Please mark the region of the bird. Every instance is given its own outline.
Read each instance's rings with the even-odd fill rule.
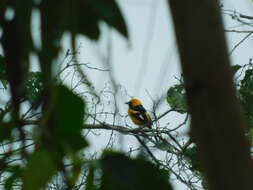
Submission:
[[[149,128],[151,128],[152,121],[150,116],[149,114],[143,106],[140,100],[135,98],[132,98],[130,101],[125,103],[126,105],[127,103],[129,107],[128,110],[128,114],[133,123],[139,126],[145,126]]]

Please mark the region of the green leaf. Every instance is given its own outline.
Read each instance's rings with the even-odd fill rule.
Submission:
[[[82,98],[75,94],[66,87],[61,85],[56,87],[57,91],[55,109],[54,114],[55,112],[57,126],[55,136],[57,138],[57,142],[61,144],[60,145],[65,151],[76,152],[88,145],[87,141],[86,141],[82,135],[82,130],[84,127],[85,105]]]
[[[191,165],[191,169],[198,172],[202,172],[203,170],[201,166],[200,160],[199,158],[198,151],[196,146],[191,146],[193,147],[189,147],[184,151],[184,155],[186,159]]]
[[[176,85],[170,88],[169,89],[167,92],[167,101],[171,107],[171,108],[176,110],[177,112],[181,113],[185,113],[187,112],[187,108],[186,97],[184,88],[183,84],[178,84],[180,85]]]
[[[94,15],[98,15],[98,18],[106,22],[106,23],[114,28],[120,32],[123,36],[128,37],[127,28],[124,19],[120,10],[115,0],[109,0],[105,1],[97,0],[89,0],[85,1],[87,2],[90,8],[94,11]]]
[[[65,5],[62,10],[62,15],[64,19],[65,17],[63,25],[66,25],[66,28],[73,34],[77,34],[77,33],[86,35],[89,38],[94,40],[98,40],[100,34],[99,23],[99,16],[96,14],[94,12],[88,4],[87,1],[79,0],[75,1],[69,0],[64,0],[65,4]]]
[[[86,1],[80,0],[75,1],[69,0],[64,0],[61,4],[61,21],[63,28],[70,31],[74,35],[79,33],[85,35],[91,39],[95,40],[99,40],[100,30],[99,25],[100,21],[103,21],[120,32],[123,36],[127,37],[128,36],[127,32],[127,28],[124,20],[120,10],[115,0],[107,0],[106,2],[99,0],[84,0]]]
[[[28,160],[27,166],[24,172],[22,189],[29,190],[41,189],[42,188],[46,185],[56,172],[56,168],[52,159],[50,153],[44,150],[39,150],[41,151],[36,151],[32,153]]]
[[[40,72],[29,72],[28,75],[26,83],[26,88],[27,98],[30,103],[34,103],[36,101],[43,89],[43,84],[42,73]]]
[[[102,170],[103,172],[102,177],[102,181],[100,190],[109,190],[107,189],[114,190],[152,190],[156,189],[163,190],[168,190],[173,189],[168,181],[169,177],[167,173],[163,170],[158,169],[158,168],[148,161],[139,158],[135,159],[130,158],[121,153],[105,152],[101,160]]]
[[[241,83],[239,91],[239,97],[243,108],[246,124],[246,130],[248,131],[252,128],[253,128],[253,90],[253,71],[252,69],[248,69],[247,71],[246,69],[245,75]]]

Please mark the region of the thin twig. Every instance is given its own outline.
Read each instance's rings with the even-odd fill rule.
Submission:
[[[248,34],[241,40],[237,43],[229,53],[229,55],[231,55],[235,49],[241,45],[251,34],[252,36],[253,31]]]

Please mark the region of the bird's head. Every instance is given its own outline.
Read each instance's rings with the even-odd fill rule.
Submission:
[[[131,107],[134,107],[142,104],[141,101],[135,98],[132,99],[128,102],[124,103],[127,104],[128,104],[130,108]]]

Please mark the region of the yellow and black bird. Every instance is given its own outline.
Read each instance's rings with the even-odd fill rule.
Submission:
[[[134,98],[127,102],[125,103],[129,105],[128,114],[133,122],[135,124],[139,126],[146,126],[150,128],[152,123],[151,118],[149,114],[146,110],[142,105],[141,101],[135,98]]]

